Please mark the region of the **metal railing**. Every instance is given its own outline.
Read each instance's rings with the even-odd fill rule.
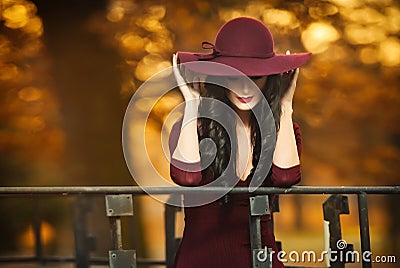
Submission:
[[[77,268],[89,267],[91,265],[103,265],[113,267],[135,267],[142,265],[164,265],[169,268],[173,266],[176,249],[179,243],[179,238],[175,237],[175,213],[180,209],[165,204],[166,260],[156,260],[136,258],[135,250],[123,250],[122,245],[121,217],[133,215],[133,208],[132,204],[134,196],[143,194],[160,195],[168,194],[176,197],[183,194],[220,193],[225,193],[226,189],[219,187],[210,187],[206,189],[173,187],[106,186],[79,186],[61,187],[0,187],[0,197],[11,196],[27,196],[32,197],[45,196],[78,197],[76,206],[81,209],[74,213],[74,217],[81,220],[85,210],[85,205],[80,197],[91,196],[105,196],[106,208],[105,214],[109,217],[112,242],[112,247],[109,252],[108,258],[90,258],[89,254],[94,242],[90,237],[86,237],[84,226],[78,223],[74,224],[76,253],[76,257],[48,257],[43,254],[41,240],[40,219],[36,217],[34,222],[35,244],[35,255],[30,257],[0,257],[0,263],[36,263],[40,264],[53,263],[75,263]],[[254,257],[260,254],[268,254],[265,249],[261,248],[259,217],[264,214],[269,213],[268,194],[274,194],[278,195],[295,194],[307,195],[312,194],[323,195],[327,194],[331,195],[323,204],[324,220],[329,221],[330,249],[352,251],[352,244],[345,249],[337,248],[336,242],[341,239],[340,214],[349,214],[347,195],[358,195],[358,209],[361,249],[362,253],[371,251],[368,212],[367,195],[376,194],[400,194],[400,186],[362,186],[330,187],[308,186],[295,186],[290,188],[260,187],[252,193],[253,199],[249,201],[249,225],[251,236],[251,246],[253,254],[253,267],[271,267],[271,263],[259,261]],[[249,193],[249,188],[238,187],[230,190],[229,194],[240,194]],[[330,264],[331,267],[337,268],[345,266],[346,261],[338,261]],[[362,268],[372,267],[372,263],[362,259]]]

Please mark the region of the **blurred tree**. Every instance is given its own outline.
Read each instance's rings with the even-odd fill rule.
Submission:
[[[61,176],[57,175],[58,165],[63,155],[63,133],[59,125],[57,99],[53,94],[47,71],[47,58],[43,50],[43,44],[41,39],[43,31],[42,23],[36,12],[36,7],[30,1],[21,0],[17,1],[0,1],[1,24],[0,29],[0,167],[0,186],[40,185],[60,183]],[[6,250],[10,251],[22,245],[20,239],[23,233],[28,231],[29,225],[34,217],[33,212],[34,208],[30,199],[19,198],[18,200],[10,198],[5,198],[1,200],[0,212],[4,219],[0,224],[0,250]],[[56,224],[61,217],[60,207],[56,205],[43,216],[50,224]]]
[[[89,32],[86,23],[92,14],[105,9],[107,1],[62,1],[52,2],[37,0],[38,13],[43,20],[45,45],[51,57],[52,70],[51,74],[54,80],[54,85],[60,104],[61,119],[66,139],[65,143],[66,159],[64,166],[64,176],[69,180],[68,185],[129,185],[133,183],[125,164],[121,146],[121,130],[125,104],[120,97],[120,74],[118,68],[121,60],[115,50],[103,45],[97,36]],[[103,234],[108,234],[108,223],[104,217],[104,221],[94,223],[91,227],[91,232],[98,235],[97,252],[102,256],[109,248],[108,243],[105,243]],[[95,215],[104,215],[104,208],[102,203],[93,207]]]
[[[120,83],[120,75],[117,69],[121,58],[113,50],[102,45],[97,36],[88,32],[85,24],[91,14],[105,8],[107,1],[58,1],[53,3],[37,0],[38,13],[43,20],[45,45],[51,57],[52,69],[51,73],[60,104],[63,128],[66,133],[66,156],[65,174],[71,185],[107,185],[130,184],[131,180],[124,161],[121,148],[121,128],[125,103],[122,103],[119,93]]]

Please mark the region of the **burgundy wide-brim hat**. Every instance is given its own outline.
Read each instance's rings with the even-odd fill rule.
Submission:
[[[311,53],[301,53],[286,55],[280,54],[276,54],[274,50],[274,43],[272,35],[268,28],[260,21],[252,18],[244,17],[239,17],[226,22],[219,30],[216,37],[215,44],[204,42],[202,44],[202,49],[212,49],[212,53],[177,52],[179,62],[191,70],[200,74],[221,76],[226,75],[236,75],[230,69],[235,69],[248,76],[261,76],[282,73],[295,69],[303,65],[309,60]],[[210,62],[221,63],[213,65],[205,64],[200,64],[202,62]],[[225,66],[225,64],[233,68],[219,68],[218,66]],[[199,64],[192,64],[197,61]]]

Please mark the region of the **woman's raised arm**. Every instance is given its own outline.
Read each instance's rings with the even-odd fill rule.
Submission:
[[[193,163],[200,162],[199,144],[198,139],[197,127],[198,107],[200,102],[199,85],[198,83],[194,83],[194,87],[189,87],[186,83],[179,70],[177,63],[177,56],[175,53],[173,56],[173,72],[178,84],[180,90],[184,98],[185,106],[183,118],[178,140],[177,145],[175,149],[172,153],[172,158],[179,161],[187,163]]]
[[[280,126],[277,137],[276,146],[273,158],[273,164],[281,168],[289,168],[300,164],[299,156],[296,143],[295,132],[293,127],[292,114],[293,110],[292,107],[292,103],[299,71],[297,68],[291,75],[291,80],[287,91],[282,99],[281,105],[281,109]]]

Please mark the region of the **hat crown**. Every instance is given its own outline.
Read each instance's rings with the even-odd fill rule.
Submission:
[[[296,53],[288,55],[274,53],[274,43],[272,35],[268,28],[259,20],[247,17],[240,17],[226,22],[218,31],[214,44],[207,42],[202,42],[202,49],[212,49],[212,53],[178,52],[178,58],[182,64],[191,63],[186,66],[194,72],[215,76],[237,76],[239,71],[243,74],[249,76],[262,76],[283,73],[298,68],[306,63],[310,57],[312,53]],[[204,63],[204,61],[212,62],[217,64],[212,66],[199,63]],[[226,70],[228,65],[232,70]]]
[[[244,57],[255,57],[268,58],[274,55],[274,43],[272,35],[268,28],[261,22],[255,19],[243,17],[228,21],[220,28],[217,34],[215,44],[216,49],[221,52],[221,54],[225,56]]]

